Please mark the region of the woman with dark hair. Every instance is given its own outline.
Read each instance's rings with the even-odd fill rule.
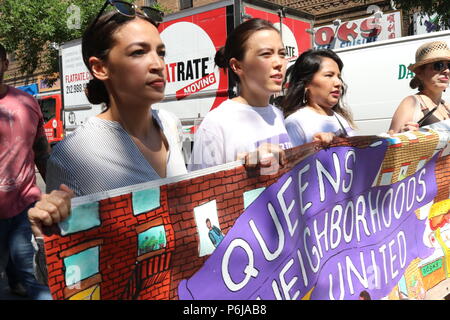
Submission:
[[[320,135],[326,133],[341,136],[353,136],[353,121],[350,112],[343,106],[342,99],[345,93],[345,87],[341,77],[341,73],[343,66],[341,59],[331,50],[317,50],[311,49],[301,54],[289,71],[287,79],[288,83],[287,93],[281,103],[282,108],[286,117],[285,125],[294,146],[318,140]]]
[[[86,123],[55,146],[47,166],[47,194],[28,212],[35,234],[40,235],[42,225],[49,226],[66,218],[70,211],[70,199],[73,195],[81,196],[186,173],[186,169],[181,151],[177,126],[177,119],[167,112],[152,110],[151,105],[164,99],[165,79],[165,47],[161,40],[154,18],[163,18],[154,8],[138,8],[131,4],[108,0],[95,20],[84,33],[82,41],[83,59],[93,78],[88,84],[86,93],[90,102],[95,104],[104,103],[107,109],[97,116],[89,119]],[[103,10],[110,5],[116,9],[102,15]]]
[[[415,73],[415,77],[410,81],[410,88],[420,90],[416,94],[408,96],[402,100],[393,116],[390,127],[390,133],[396,133],[411,130],[417,130],[419,126],[427,125],[449,119],[450,113],[450,104],[445,102],[442,98],[443,92],[448,88],[450,73],[450,49],[445,41],[436,41],[426,43],[419,47],[416,52],[416,62],[407,68]]]
[[[284,125],[282,112],[268,102],[273,94],[281,91],[286,68],[285,49],[279,31],[268,21],[261,19],[250,19],[240,25],[228,36],[225,46],[218,51],[215,57],[215,62],[219,68],[227,69],[229,75],[238,83],[238,93],[237,97],[227,100],[206,115],[195,135],[193,152],[190,163],[190,170],[198,169],[217,165],[241,159],[246,159],[246,165],[254,165],[257,161],[262,167],[271,162],[263,159],[267,156],[273,160],[272,155],[280,158],[276,161],[284,162],[282,149],[292,147]],[[257,150],[258,161],[249,160],[249,154]]]

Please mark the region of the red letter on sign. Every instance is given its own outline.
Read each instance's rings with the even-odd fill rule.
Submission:
[[[344,42],[349,42],[353,39],[349,39],[349,36],[352,36],[354,40],[355,39],[356,39],[358,34],[355,30],[358,26],[357,24],[353,22],[351,26],[352,27],[348,27],[349,22],[345,22],[339,27],[338,34],[338,39]]]
[[[330,27],[321,27],[316,31],[314,36],[316,45],[320,46],[330,44],[334,36],[334,30]]]
[[[364,20],[361,24],[361,36],[365,38],[369,38],[378,36],[381,32],[381,26],[379,23],[379,19],[375,18],[369,18]]]

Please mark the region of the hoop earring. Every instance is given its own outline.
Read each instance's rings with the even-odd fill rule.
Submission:
[[[302,99],[302,106],[305,106],[307,103],[307,96],[306,98],[307,94],[307,90],[306,88]]]

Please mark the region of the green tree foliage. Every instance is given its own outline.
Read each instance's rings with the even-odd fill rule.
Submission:
[[[407,12],[414,11],[419,11],[428,15],[431,16],[436,13],[438,17],[437,19],[438,25],[450,27],[450,0],[393,0],[396,5]]]
[[[20,73],[30,75],[38,68],[48,75],[58,72],[58,46],[63,43],[80,38],[88,23],[93,20],[106,0],[0,0],[0,42],[7,48],[8,52],[14,52],[19,64]],[[164,11],[168,11],[165,7],[155,2],[153,6]],[[127,0],[132,3],[136,0]]]
[[[151,6],[154,8],[164,12],[165,14],[169,14],[174,12],[173,11],[167,7],[160,3],[156,2]]]

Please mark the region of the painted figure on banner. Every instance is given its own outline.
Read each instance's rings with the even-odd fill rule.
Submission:
[[[194,208],[194,215],[199,242],[199,246],[198,251],[199,257],[210,255],[212,254],[223,239],[224,239],[225,235],[222,231],[219,221],[217,203],[217,199],[212,201],[204,202],[200,205]]]
[[[211,241],[215,248],[216,247],[217,247],[223,239],[224,237],[224,235],[220,229],[216,226],[211,224],[211,221],[208,219],[206,219],[206,225],[209,231],[208,234]]]

